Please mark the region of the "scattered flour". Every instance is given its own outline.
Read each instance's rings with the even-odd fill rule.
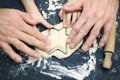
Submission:
[[[97,41],[95,40],[93,45],[89,50],[89,57],[88,61],[82,64],[78,64],[73,66],[68,66],[70,65],[65,66],[61,65],[61,63],[57,61],[53,60],[49,58],[50,59],[39,58],[41,59],[37,61],[37,65],[34,64],[34,63],[31,62],[33,61],[32,60],[30,57],[26,64],[23,65],[21,69],[27,68],[24,66],[26,66],[31,63],[32,63],[33,64],[31,65],[35,65],[35,67],[40,68],[40,70],[39,70],[41,74],[47,75],[53,77],[57,79],[62,79],[62,77],[69,77],[73,78],[77,80],[83,80],[84,78],[89,76],[91,72],[91,71],[95,71],[96,64],[96,60],[95,53],[98,47]],[[43,10],[41,11],[43,15],[43,16],[45,19],[49,19],[51,15],[52,15],[56,14],[55,10],[58,9],[60,9],[61,8],[63,4],[59,2],[61,2],[61,0],[49,0],[44,3],[47,4],[48,6],[47,12]],[[80,53],[79,53],[75,53],[73,54],[80,55]],[[86,58],[85,58],[83,59],[88,59]]]
[[[58,9],[60,9],[61,8],[63,4],[62,5],[61,0],[47,0],[49,1],[44,3],[48,5],[48,7],[47,12],[43,10],[42,11],[43,16],[45,19],[49,19],[51,15],[52,15],[56,14],[55,10]],[[40,7],[40,9],[41,9],[41,8]]]
[[[73,78],[77,80],[82,80],[86,77],[89,76],[90,72],[95,70],[96,62],[95,53],[98,47],[96,40],[93,45],[94,46],[90,48],[89,51],[89,55],[90,57],[88,61],[82,65],[78,65],[70,67],[69,64],[66,68],[66,66],[62,66],[59,62],[50,60],[49,59],[45,59],[41,58],[39,62],[38,60],[38,62],[37,67],[41,67],[39,66],[43,65],[43,69],[40,70],[40,73],[47,75],[48,75],[57,79],[62,79],[63,76],[69,77]],[[44,65],[42,64],[41,63],[41,59],[43,60]]]
[[[34,67],[40,68],[40,73],[46,75],[53,77],[57,79],[62,79],[63,76],[69,77],[73,78],[77,80],[82,80],[86,77],[90,75],[91,71],[95,71],[96,64],[96,60],[95,53],[98,47],[98,45],[96,41],[92,44],[94,45],[89,49],[89,57],[88,61],[84,63],[81,66],[80,64],[73,66],[72,67],[68,65],[69,66],[64,66],[59,63],[59,62],[51,60],[52,59],[48,59],[40,58],[40,60],[36,63],[38,64]],[[60,9],[62,6],[61,0],[49,0],[44,3],[49,5],[48,8],[48,12],[44,12],[46,11],[42,10],[43,17],[46,19],[49,19],[51,15],[52,15],[56,14],[55,10],[58,9]],[[17,76],[22,73],[22,74],[27,75],[26,70],[25,72],[25,68],[29,68],[29,64],[33,63],[32,64],[32,66],[36,64],[31,62],[33,62],[31,58],[30,57],[28,61],[27,62],[27,63],[19,65],[21,66],[16,69],[14,68],[16,67],[11,67],[9,72],[7,72],[11,74],[11,76],[15,75],[13,76]],[[116,72],[116,70],[114,67],[111,72],[114,73]],[[119,58],[119,56],[116,55],[115,58],[117,61]],[[79,53],[75,53],[73,54],[80,55],[80,53]],[[120,53],[120,51],[119,51],[115,53]],[[118,25],[118,22],[115,24]],[[115,35],[118,37],[118,34]],[[118,15],[118,19],[120,18]],[[88,59],[86,58],[84,57],[84,59]],[[118,31],[119,33],[120,31],[120,30]],[[0,53],[3,54],[5,53]],[[9,80],[9,75],[8,78]]]

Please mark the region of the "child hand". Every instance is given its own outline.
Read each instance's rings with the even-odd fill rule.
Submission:
[[[34,1],[35,0],[21,0],[27,12],[37,23],[38,24],[42,24],[46,27],[48,28],[52,28],[52,25],[51,25],[43,18],[36,5]]]

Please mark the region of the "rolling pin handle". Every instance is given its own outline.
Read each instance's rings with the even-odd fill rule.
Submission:
[[[112,64],[112,60],[111,60],[113,53],[114,52],[109,51],[105,51],[105,57],[104,61],[103,66],[105,69],[110,69]]]

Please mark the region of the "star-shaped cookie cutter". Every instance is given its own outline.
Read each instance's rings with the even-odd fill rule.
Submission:
[[[60,45],[58,45],[52,48],[48,53],[48,54],[52,54],[53,53],[57,50],[64,53],[65,54],[67,54],[67,47],[68,43],[67,42],[63,45],[66,45],[64,47]],[[67,37],[68,36],[68,32],[67,28],[66,28],[59,26],[62,28],[54,27],[48,31],[48,38],[51,34],[53,29],[56,30],[55,33],[57,31],[60,35],[61,31],[65,30],[63,31],[65,31],[65,35],[62,35]],[[58,34],[58,36],[59,36],[59,35]],[[61,39],[61,38],[60,37],[60,39]],[[62,44],[62,43],[61,42],[61,44]]]
[[[40,54],[42,56],[46,58],[53,56],[54,56],[60,59],[68,57],[76,50],[79,48],[83,41],[80,42],[76,48],[72,49],[70,49],[68,43],[67,42],[67,38],[70,32],[71,32],[71,28],[70,27],[68,28],[63,27],[63,24],[61,23],[56,25],[51,29],[49,29],[42,32],[44,35],[48,36],[48,37],[51,41],[51,48],[49,52],[46,52],[37,48],[36,47],[36,52],[37,50]]]

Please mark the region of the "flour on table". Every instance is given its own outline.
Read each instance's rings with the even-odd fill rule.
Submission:
[[[96,60],[95,53],[98,47],[97,40],[95,40],[92,47],[89,50],[87,55],[88,55],[87,57],[83,55],[84,56],[81,56],[81,52],[80,54],[79,49],[75,52],[74,53],[73,55],[65,59],[56,59],[52,57],[48,58],[47,59],[42,57],[38,61],[34,62],[35,60],[29,57],[29,61],[28,59],[27,64],[31,64],[35,66],[35,70],[40,72],[40,74],[44,74],[45,76],[49,78],[50,77],[56,78],[56,80],[63,80],[63,77],[67,77],[71,79],[72,77],[72,79],[81,80],[85,79],[85,78],[90,76],[92,72],[95,72],[96,62]],[[42,13],[44,18],[47,19],[51,18],[52,15],[52,20],[50,19],[54,24],[54,15],[58,14],[54,11],[61,8],[63,4],[63,0],[45,0],[45,5],[48,5],[48,8],[44,10],[45,9],[39,8],[41,10],[41,14]],[[38,6],[38,7],[42,5],[41,4],[39,5]],[[93,75],[92,78],[94,77]],[[92,80],[94,80],[93,78]],[[82,58],[82,61],[81,59]]]
[[[62,64],[56,61],[51,60],[51,58],[47,59],[43,58],[42,57],[36,66],[42,68],[41,70],[40,68],[40,73],[45,74],[43,75],[48,75],[54,78],[61,80],[63,76],[64,76],[76,79],[77,80],[83,80],[84,78],[89,76],[92,71],[95,71],[96,62],[95,53],[98,47],[96,40],[95,40],[93,44],[93,48],[92,46],[89,50],[89,54],[88,52],[89,56],[89,60],[81,65],[80,64],[73,66],[69,66],[71,65],[66,66],[60,65]],[[80,55],[80,53],[76,53],[73,55]],[[84,59],[86,59],[85,57]],[[64,60],[63,61],[64,63]]]

